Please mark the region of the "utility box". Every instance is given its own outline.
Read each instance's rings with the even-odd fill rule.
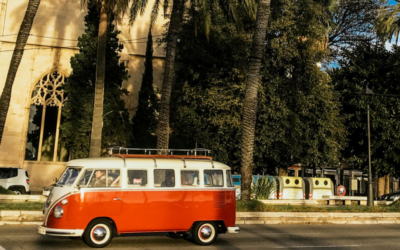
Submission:
[[[353,191],[357,191],[358,189],[358,180],[356,179],[351,179],[351,190]]]
[[[322,196],[327,195],[331,196],[334,195],[334,186],[332,180],[329,178],[309,178],[305,177],[307,178],[303,178],[305,185],[305,191],[306,199],[322,199]]]

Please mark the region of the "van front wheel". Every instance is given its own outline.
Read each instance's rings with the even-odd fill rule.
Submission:
[[[210,222],[198,222],[194,226],[192,234],[194,242],[199,245],[203,245],[203,246],[212,244],[216,239],[218,234],[217,228],[216,228],[215,224],[214,224]]]
[[[84,233],[83,238],[84,241],[88,246],[96,248],[101,248],[106,246],[111,242],[113,234],[113,228],[109,220],[103,219],[97,219],[89,223],[89,224]]]

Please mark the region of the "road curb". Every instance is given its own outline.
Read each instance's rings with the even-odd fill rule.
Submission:
[[[400,213],[344,213],[338,212],[334,213],[324,212],[326,213],[312,212],[236,212],[236,224],[286,224],[400,224]]]
[[[400,213],[332,213],[327,212],[323,213],[313,212],[236,212],[236,225],[247,224],[264,224],[268,225],[279,224],[358,224],[400,224]],[[0,225],[41,225],[44,219],[44,216],[41,211],[36,211],[2,210],[0,213]]]

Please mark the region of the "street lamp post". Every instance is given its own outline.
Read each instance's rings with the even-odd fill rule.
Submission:
[[[374,207],[373,192],[372,171],[371,168],[371,159],[370,140],[370,115],[369,103],[367,106],[367,113],[368,133],[368,188],[367,205],[372,207],[373,205]],[[368,95],[372,95],[375,93],[370,89],[368,87],[368,85],[367,85],[365,94]]]

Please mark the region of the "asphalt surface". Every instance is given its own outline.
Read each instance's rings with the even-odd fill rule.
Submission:
[[[177,240],[169,237],[165,234],[150,234],[119,237],[115,237],[105,249],[165,249],[163,250],[191,249],[301,249],[400,249],[400,225],[240,225],[241,231],[239,234],[230,234],[220,235],[212,246],[202,247],[194,244],[190,237],[185,240],[181,239]],[[73,240],[67,238],[44,236],[37,234],[37,226],[18,226],[4,225],[0,227],[0,250],[29,249],[29,250],[44,249],[91,249],[79,239]]]

